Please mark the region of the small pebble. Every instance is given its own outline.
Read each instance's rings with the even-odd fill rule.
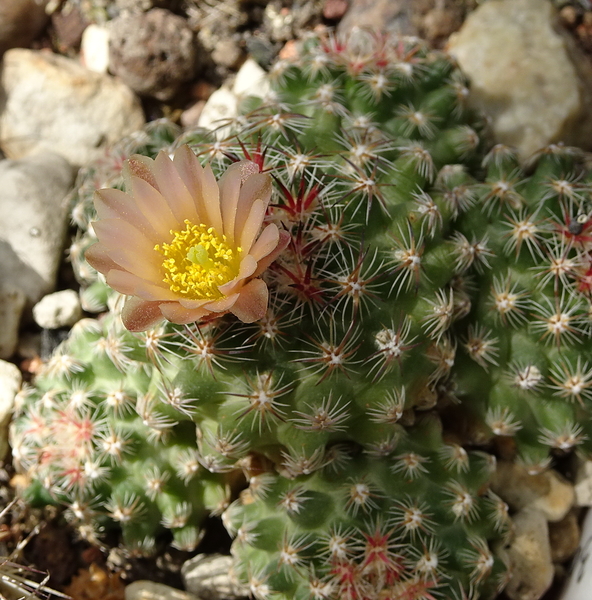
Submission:
[[[82,311],[79,296],[74,290],[67,289],[47,295],[33,307],[33,316],[36,323],[41,327],[45,329],[55,329],[72,326],[82,317]]]
[[[580,528],[578,522],[577,512],[573,510],[568,513],[566,517],[560,521],[555,523],[549,523],[549,537],[551,549],[551,555],[553,563],[563,563],[571,559],[577,551],[581,536]]]
[[[524,467],[505,461],[499,461],[492,488],[513,510],[519,510],[529,507],[536,508],[544,514],[548,521],[554,522],[561,521],[567,514],[574,504],[575,494],[573,486],[558,473],[551,469],[536,475],[529,475]]]
[[[109,30],[105,27],[94,24],[90,24],[84,31],[82,35],[80,57],[82,64],[88,69],[94,72],[106,74],[109,67]]]
[[[125,589],[125,600],[201,600],[196,596],[166,585],[146,580],[140,580],[127,585]]]
[[[348,9],[349,5],[347,0],[325,0],[322,10],[322,14],[325,19],[333,21],[341,19],[344,15]]]
[[[512,576],[504,592],[510,600],[539,600],[550,586],[553,580],[554,572],[549,541],[547,520],[543,512],[534,508],[525,508],[513,516],[515,536],[508,550],[508,554]]]
[[[17,366],[12,363],[0,359],[0,460],[6,455],[8,448],[8,425],[13,412],[15,397],[21,386],[22,382],[22,377],[20,371]]]
[[[232,571],[233,561],[231,556],[216,554],[210,555],[200,554],[185,562],[181,570],[185,588],[203,600],[236,600],[250,596],[248,586],[242,586],[233,582],[230,575]]]

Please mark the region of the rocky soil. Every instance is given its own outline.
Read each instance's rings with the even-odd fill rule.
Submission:
[[[195,0],[0,0],[0,51],[3,55],[0,94],[0,326],[0,455],[7,456],[0,474],[0,505],[7,506],[0,519],[0,553],[31,569],[15,576],[42,582],[47,571],[51,576],[44,584],[80,600],[111,599],[228,600],[245,596],[249,591],[234,588],[227,578],[229,541],[218,522],[212,519],[198,557],[172,550],[154,561],[133,560],[116,549],[96,548],[75,540],[52,510],[32,510],[19,503],[9,504],[20,481],[13,476],[6,433],[15,394],[23,381],[30,380],[46,357],[83,313],[65,251],[73,235],[68,216],[68,196],[79,168],[101,158],[108,146],[148,122],[165,116],[182,127],[206,126],[236,111],[237,97],[253,91],[274,58],[290,54],[294,40],[317,27],[334,27],[343,32],[355,26],[380,27],[427,39],[433,46],[449,50],[472,80],[471,101],[488,115],[495,135],[502,142],[516,146],[524,159],[543,145],[560,140],[590,150],[592,146],[592,8],[587,1],[501,0]],[[592,504],[592,464],[570,460],[535,478],[502,461],[498,475],[497,489],[516,516],[517,536],[513,547],[515,572],[506,594],[513,600],[558,599],[569,563],[578,548],[583,510]],[[20,597],[8,584],[0,581],[0,595]],[[547,591],[549,577],[555,576],[555,584]]]

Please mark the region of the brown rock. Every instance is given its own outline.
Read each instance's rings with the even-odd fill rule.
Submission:
[[[346,12],[349,5],[347,0],[325,0],[323,7],[322,12],[323,17],[328,20],[338,20],[342,18]]]
[[[165,9],[156,8],[144,13],[122,13],[110,22],[111,33],[109,51],[109,69],[135,91],[141,95],[150,96],[160,100],[169,100],[177,91],[181,84],[191,79],[196,73],[198,60],[196,41],[192,30],[183,18]]]
[[[492,486],[493,491],[497,494],[509,505],[512,510],[519,510],[529,507],[536,508],[544,514],[548,521],[557,522],[563,520],[574,504],[575,494],[573,486],[555,471],[551,470],[535,475],[529,475],[525,468],[512,462],[500,461],[498,465]]]
[[[551,551],[551,556],[554,563],[563,563],[571,559],[577,551],[581,536],[581,533],[578,521],[577,512],[573,510],[568,513],[566,517],[560,521],[555,523],[549,523],[549,536]]]
[[[46,1],[38,2],[35,0],[0,0],[0,55],[10,48],[21,47],[28,47],[31,43],[42,30],[48,20],[48,16],[45,11]]]

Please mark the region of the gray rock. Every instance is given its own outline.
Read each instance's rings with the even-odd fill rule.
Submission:
[[[156,8],[144,13],[124,12],[110,22],[109,65],[112,72],[117,75],[139,94],[151,96],[160,100],[169,100],[176,92],[182,83],[191,79],[196,73],[198,57],[194,33],[183,18],[165,9]]]
[[[74,60],[50,53],[23,49],[12,49],[5,53],[2,80],[4,98],[0,98],[0,145],[9,158],[20,158],[38,151],[48,150],[59,153],[76,166],[84,165],[104,154],[104,147],[141,128],[145,121],[142,109],[137,97],[124,83],[110,76],[90,71]]]
[[[418,30],[413,17],[413,3],[408,0],[352,0],[343,18],[340,22],[338,28],[339,32],[345,32],[357,27],[364,27],[375,28],[379,22],[384,29],[404,35],[418,35]]]
[[[582,68],[577,71],[574,64],[587,62],[569,54],[576,51],[556,28],[556,11],[549,0],[490,0],[481,5],[468,17],[460,31],[451,37],[448,49],[472,80],[470,102],[491,117],[494,134],[501,143],[516,147],[522,159],[554,141],[562,140],[568,144],[590,143],[592,120],[587,102],[592,79]]]
[[[0,359],[0,460],[6,455],[8,448],[8,425],[13,413],[15,397],[21,387],[22,381],[21,373],[16,365]]]
[[[218,554],[209,555],[201,554],[185,562],[181,569],[181,573],[185,588],[190,592],[204,600],[236,600],[248,597],[250,593],[249,587],[234,583],[231,576],[233,561],[232,557]]]
[[[82,316],[82,310],[79,295],[73,290],[68,289],[50,294],[43,297],[33,308],[33,317],[36,323],[41,327],[47,329],[55,329],[74,325]]]
[[[54,288],[57,270],[63,255],[68,207],[65,198],[72,184],[74,171],[70,164],[58,154],[48,152],[21,159],[0,161],[0,279],[4,286],[20,290],[31,305]]]
[[[512,600],[539,600],[550,586],[553,580],[554,570],[552,562],[547,521],[545,515],[540,511],[533,508],[528,508],[520,511],[513,518],[515,530],[515,536],[508,550],[508,554],[512,576],[505,590],[505,594]]]
[[[24,292],[17,287],[5,284],[0,287],[0,359],[10,358],[14,354],[18,344],[19,327],[22,315],[26,302],[26,297]],[[0,262],[2,259],[2,246],[0,241]]]
[[[133,582],[125,587],[125,600],[202,600],[195,596],[166,585],[146,580],[141,580]]]

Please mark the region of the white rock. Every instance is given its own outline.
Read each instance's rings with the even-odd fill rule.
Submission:
[[[8,425],[12,415],[14,406],[14,399],[22,384],[22,377],[18,368],[12,363],[0,359],[0,460],[4,457],[8,449]]]
[[[201,600],[193,595],[171,587],[166,585],[146,580],[141,580],[133,582],[125,587],[125,600]]]
[[[82,310],[79,295],[73,290],[69,289],[46,295],[33,308],[33,316],[36,323],[41,327],[47,329],[55,329],[74,325],[82,316]]]
[[[234,119],[238,116],[238,107],[241,100],[250,95],[265,98],[270,91],[270,87],[264,70],[252,59],[248,59],[241,67],[236,76],[231,89],[223,87],[215,91],[208,99],[198,119],[198,126],[217,131],[218,139],[227,136],[228,128],[217,129],[226,121]]]
[[[575,501],[576,506],[581,506],[592,507],[592,460],[581,460],[577,470],[575,485],[574,487],[576,500]]]
[[[2,81],[5,96],[4,108],[0,117],[0,145],[9,158],[20,158],[39,150],[49,150],[59,153],[75,165],[81,166],[102,155],[106,146],[141,128],[145,121],[140,103],[135,95],[124,83],[110,76],[90,71],[72,59],[46,52],[23,49],[12,49],[5,54]]]
[[[92,71],[98,73],[107,73],[109,65],[109,38],[110,34],[108,28],[94,24],[90,24],[84,31],[82,35],[80,51],[80,59],[83,66]]]
[[[182,564],[181,573],[185,588],[190,592],[205,600],[235,600],[250,596],[250,587],[237,584],[231,579],[233,560],[231,556],[215,554],[211,555],[200,554]]]
[[[238,115],[238,102],[236,97],[233,92],[223,87],[212,93],[204,106],[198,121],[199,126],[207,129],[214,130],[220,127],[226,121],[236,118]]]
[[[553,141],[562,140],[569,144],[576,144],[580,140],[589,142],[592,120],[583,100],[583,86],[569,53],[565,40],[555,27],[556,11],[549,0],[488,0],[471,13],[458,33],[451,37],[448,49],[471,79],[471,102],[491,117],[493,129],[498,141],[516,147],[523,158]]]
[[[0,280],[4,285],[21,290],[31,305],[54,288],[57,270],[63,255],[68,212],[68,205],[65,199],[73,181],[74,171],[70,164],[62,157],[54,153],[48,152],[17,160],[0,160]]]
[[[505,594],[512,600],[539,600],[550,586],[553,580],[554,572],[549,541],[547,520],[542,512],[533,508],[526,508],[517,513],[513,518],[515,530],[515,536],[508,550],[512,576],[505,590]]]
[[[239,99],[250,95],[264,98],[269,92],[270,88],[269,81],[267,80],[265,71],[253,59],[249,58],[244,63],[239,70],[236,75],[233,86],[232,91]]]
[[[24,292],[16,287],[5,285],[0,286],[0,359],[9,358],[14,354],[18,344],[20,320],[26,303],[26,297]],[[2,256],[5,252],[0,241],[0,261],[2,260]]]

